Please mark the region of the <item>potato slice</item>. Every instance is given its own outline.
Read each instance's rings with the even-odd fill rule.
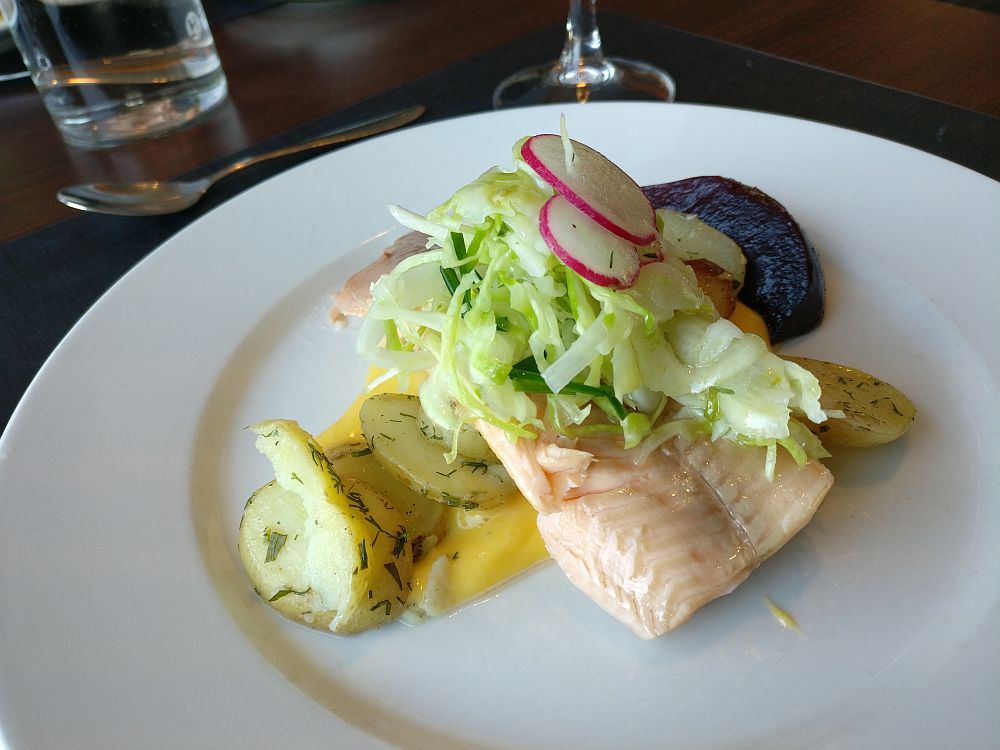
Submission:
[[[712,302],[721,317],[729,319],[732,315],[736,307],[738,286],[730,273],[711,261],[704,259],[693,259],[684,261],[694,272],[700,289]]]
[[[459,430],[458,443],[458,453],[467,461],[480,461],[489,464],[500,464],[499,460],[479,432],[469,425],[465,425]],[[443,452],[451,451],[455,433],[435,426],[421,407],[418,418],[418,427],[425,438],[439,443]]]
[[[414,492],[409,485],[401,481],[393,474],[387,472],[374,456],[367,444],[362,442],[334,447],[327,450],[326,455],[335,471],[346,481],[351,478],[381,492],[400,513],[411,539],[418,537],[436,536],[443,533],[446,506]]]
[[[890,384],[860,370],[842,365],[803,357],[786,357],[784,358],[803,367],[816,377],[822,389],[821,406],[827,411],[838,410],[843,412],[844,418],[831,418],[821,425],[809,425],[826,446],[871,447],[892,441],[904,434],[914,419],[916,412],[914,404],[900,391]]]
[[[258,435],[257,446],[274,466],[276,481],[257,491],[248,501],[241,524],[239,546],[242,563],[257,593],[271,606],[291,619],[315,628],[346,634],[374,628],[397,617],[405,604],[412,567],[412,553],[402,516],[383,494],[360,482],[341,479],[311,436],[292,421],[276,420],[257,423],[251,427]]]
[[[502,464],[470,458],[459,453],[457,460],[449,465],[444,454],[451,447],[444,444],[442,436],[425,427],[421,430],[421,409],[418,397],[400,394],[380,394],[367,399],[360,409],[362,430],[375,457],[383,467],[420,494],[448,505],[467,509],[492,507],[502,502],[517,490]]]
[[[327,628],[336,611],[325,607],[317,591],[312,588],[307,571],[307,545],[297,543],[305,528],[305,508],[298,494],[284,490],[273,480],[253,493],[246,504],[240,524],[239,548],[241,559],[256,592],[275,609],[291,619],[319,629]]]

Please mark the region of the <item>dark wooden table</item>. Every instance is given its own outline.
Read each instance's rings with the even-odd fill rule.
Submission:
[[[281,4],[215,26],[214,33],[231,89],[230,103],[206,121],[165,139],[119,149],[91,152],[64,146],[29,82],[0,85],[0,242],[35,231],[74,215],[53,198],[59,187],[83,181],[140,179],[180,174],[345,107],[559,22],[566,10],[565,0],[511,0],[471,5],[463,0],[335,0]],[[713,0],[601,0],[600,9],[616,11],[995,116],[1000,114],[1000,16],[931,0]],[[628,54],[627,40],[607,40],[608,53]]]

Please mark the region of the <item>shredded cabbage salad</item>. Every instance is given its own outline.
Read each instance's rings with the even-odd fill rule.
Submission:
[[[573,272],[554,256],[539,232],[539,210],[553,192],[520,157],[520,140],[514,147],[514,170],[490,169],[425,216],[391,205],[390,212],[403,226],[429,234],[428,251],[407,258],[372,286],[373,303],[358,335],[358,354],[386,371],[382,379],[427,374],[418,391],[424,412],[441,428],[456,433],[462,425],[481,419],[506,430],[511,436],[533,437],[547,428],[568,436],[614,431],[642,458],[675,434],[701,435],[767,447],[765,473],[773,475],[777,446],[782,446],[799,462],[827,455],[818,439],[792,415],[798,410],[814,423],[827,419],[819,404],[820,386],[812,373],[773,354],[759,337],[742,331],[720,315],[698,287],[694,273],[665,247],[663,261],[645,264],[634,286],[619,290],[598,286]]]

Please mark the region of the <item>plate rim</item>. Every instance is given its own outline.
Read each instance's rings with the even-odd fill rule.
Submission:
[[[34,393],[46,386],[38,384],[46,382],[52,368],[59,366],[59,359],[64,356],[64,350],[75,344],[75,338],[79,338],[81,329],[85,331],[96,310],[112,295],[121,295],[120,289],[134,283],[137,274],[145,274],[146,265],[157,262],[151,259],[161,257],[167,248],[184,241],[183,238],[192,233],[197,233],[208,218],[223,210],[231,212],[237,209],[224,207],[234,205],[247,195],[276,180],[286,179],[290,173],[318,163],[323,159],[335,158],[339,151],[279,174],[265,181],[195,221],[170,238],[151,252],[110,287],[73,326],[49,357],[34,378],[12,414],[11,418],[0,439],[0,456],[14,451],[16,436],[22,430],[21,423],[29,419],[25,414],[32,406],[33,400],[42,398]],[[751,116],[793,121],[823,128],[829,128],[854,134],[865,139],[871,139],[915,152],[925,158],[929,157],[952,167],[957,167],[964,172],[979,179],[988,180],[1000,197],[1000,184],[988,177],[968,168],[898,142],[872,136],[856,130],[828,125],[812,120],[732,108],[715,107],[708,105],[664,105],[672,107],[696,108],[702,110],[737,112]],[[418,128],[430,128],[461,119],[490,115],[495,113],[476,113],[456,118],[452,118],[419,125]],[[9,462],[5,460],[0,466],[0,481],[12,471]],[[351,148],[370,147],[365,144],[358,144]],[[4,728],[0,725],[0,738]],[[0,685],[4,679],[0,677]],[[625,107],[635,106],[630,104]]]

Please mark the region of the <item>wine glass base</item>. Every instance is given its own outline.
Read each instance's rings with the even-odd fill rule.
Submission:
[[[636,100],[672,102],[675,98],[676,88],[674,81],[667,73],[654,66],[645,63],[618,58],[608,58],[599,75],[578,77],[577,81],[561,78],[558,64],[543,64],[520,71],[502,81],[493,94],[493,107],[500,108],[556,103],[581,103],[592,101]]]

